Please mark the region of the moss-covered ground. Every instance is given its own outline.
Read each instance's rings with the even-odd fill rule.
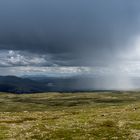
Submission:
[[[0,93],[0,140],[139,140],[140,138],[140,92],[95,92],[93,93],[50,93],[28,94],[20,94],[22,95],[4,93]]]

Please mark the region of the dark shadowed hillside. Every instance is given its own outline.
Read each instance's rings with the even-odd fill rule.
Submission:
[[[112,78],[109,79],[111,80],[106,80],[106,77],[95,77],[83,76],[63,77],[55,77],[35,76],[25,76],[21,77],[11,76],[0,76],[0,92],[4,92],[21,93],[28,93],[47,92],[51,92],[49,91],[56,92],[70,92],[83,91],[87,91],[106,90],[139,90],[140,80],[139,78],[131,78],[131,80],[135,86],[134,86],[131,88],[130,89],[125,86],[125,81],[122,80],[116,81]]]
[[[45,91],[47,89],[43,84],[36,81],[31,80],[26,78],[21,78],[14,76],[0,76],[0,91],[2,92],[6,92],[21,93],[28,93],[41,92]]]

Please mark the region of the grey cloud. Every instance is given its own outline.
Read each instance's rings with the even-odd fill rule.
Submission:
[[[129,43],[132,39],[140,33],[139,29],[140,27],[140,7],[139,9],[140,2],[137,0],[120,0],[114,1],[110,0],[106,1],[102,0],[88,0],[90,1],[82,0],[73,0],[69,1],[61,0],[50,0],[46,1],[44,0],[40,1],[34,0],[12,0],[14,1],[6,0],[2,0],[0,3],[0,17],[1,21],[0,26],[0,49],[23,51],[29,52],[41,55],[50,55],[53,63],[62,66],[86,66],[103,65],[103,63],[112,63],[112,61],[117,61],[119,52],[125,52],[129,48],[133,48]]]
[[[0,53],[0,67],[6,67],[21,66],[44,66],[42,65],[47,66],[55,66],[58,64],[55,64],[51,58],[51,56],[47,55],[48,56],[44,55],[35,54],[31,53],[22,51],[15,51],[11,50],[7,51],[8,50],[2,50]]]

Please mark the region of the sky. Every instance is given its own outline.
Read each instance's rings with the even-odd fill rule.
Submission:
[[[140,77],[140,0],[69,0],[25,0],[1,0],[0,3],[0,75],[27,75],[37,74],[60,75],[67,75],[69,76],[81,74],[103,75],[114,75],[117,77],[127,77],[131,76],[136,77]]]

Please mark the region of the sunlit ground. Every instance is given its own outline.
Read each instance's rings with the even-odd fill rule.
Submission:
[[[0,140],[33,140],[96,140],[140,140],[140,92],[105,92],[103,93],[54,93],[32,94],[16,95],[12,94],[2,93],[0,95]]]

